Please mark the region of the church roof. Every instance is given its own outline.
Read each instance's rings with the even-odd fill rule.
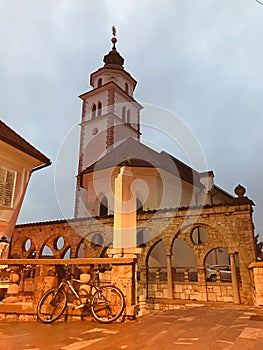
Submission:
[[[48,158],[34,147],[27,141],[18,134],[8,126],[2,121],[0,119],[0,141],[2,141],[14,147],[38,160],[42,162],[42,163],[49,164],[51,163],[50,159]]]
[[[201,188],[204,186],[200,182],[201,177],[200,173],[171,155],[164,151],[159,153],[147,146],[132,138],[129,138],[123,142],[108,153],[103,157],[93,164],[86,168],[83,172],[79,174],[82,178],[82,175],[100,170],[117,166],[128,165],[132,167],[153,168],[162,169],[170,173],[179,177],[189,183],[194,184]]]

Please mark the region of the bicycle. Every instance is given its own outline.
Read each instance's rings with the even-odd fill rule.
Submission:
[[[37,310],[37,318],[43,323],[49,324],[59,319],[65,311],[68,304],[68,298],[70,294],[77,300],[77,306],[73,306],[73,310],[88,307],[93,318],[100,323],[111,323],[117,320],[123,313],[125,305],[124,295],[120,289],[113,285],[99,286],[99,274],[100,270],[95,272],[95,278],[91,278],[89,274],[82,275],[86,280],[72,278],[72,274],[68,275],[62,280],[57,288],[53,288],[45,292],[38,303]],[[74,287],[73,282],[79,283],[80,285],[79,291]]]

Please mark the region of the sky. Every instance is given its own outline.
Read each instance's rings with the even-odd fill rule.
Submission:
[[[232,194],[237,184],[242,184],[247,190],[246,195],[256,203],[254,215],[255,231],[263,236],[263,164],[262,160],[263,136],[263,6],[254,0],[164,0],[160,1],[84,0],[0,0],[0,118],[7,124],[52,160],[52,166],[35,172],[32,176],[18,221],[22,223],[73,217],[75,178],[77,172],[81,102],[78,96],[89,90],[89,75],[103,65],[102,58],[111,48],[111,25],[117,25],[117,49],[125,59],[125,68],[138,82],[134,96],[142,105],[171,113],[185,123],[198,142],[205,156],[207,169],[196,167],[199,171],[214,170],[216,184]],[[157,142],[151,129],[151,121],[145,108],[141,115],[143,129],[142,142],[164,149],[175,156],[183,158],[180,153],[167,138],[160,137]],[[176,127],[172,117],[162,127],[163,134],[172,133]],[[66,153],[70,159],[62,169],[60,161]],[[64,186],[65,190],[62,197],[58,192],[62,192]]]

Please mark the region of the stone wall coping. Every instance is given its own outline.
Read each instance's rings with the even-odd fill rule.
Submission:
[[[132,264],[136,262],[136,258],[126,257],[122,257],[118,258],[83,258],[61,259],[0,259],[1,265],[67,265],[65,264],[74,265],[81,265],[104,264]]]
[[[249,265],[250,270],[252,268],[263,268],[263,261],[259,261],[261,262],[254,262]]]

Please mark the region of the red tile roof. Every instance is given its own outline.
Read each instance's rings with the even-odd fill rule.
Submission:
[[[12,146],[33,157],[34,158],[39,160],[45,164],[50,164],[51,162],[49,158],[48,158],[34,147],[28,142],[8,126],[2,121],[0,119],[0,140]]]

